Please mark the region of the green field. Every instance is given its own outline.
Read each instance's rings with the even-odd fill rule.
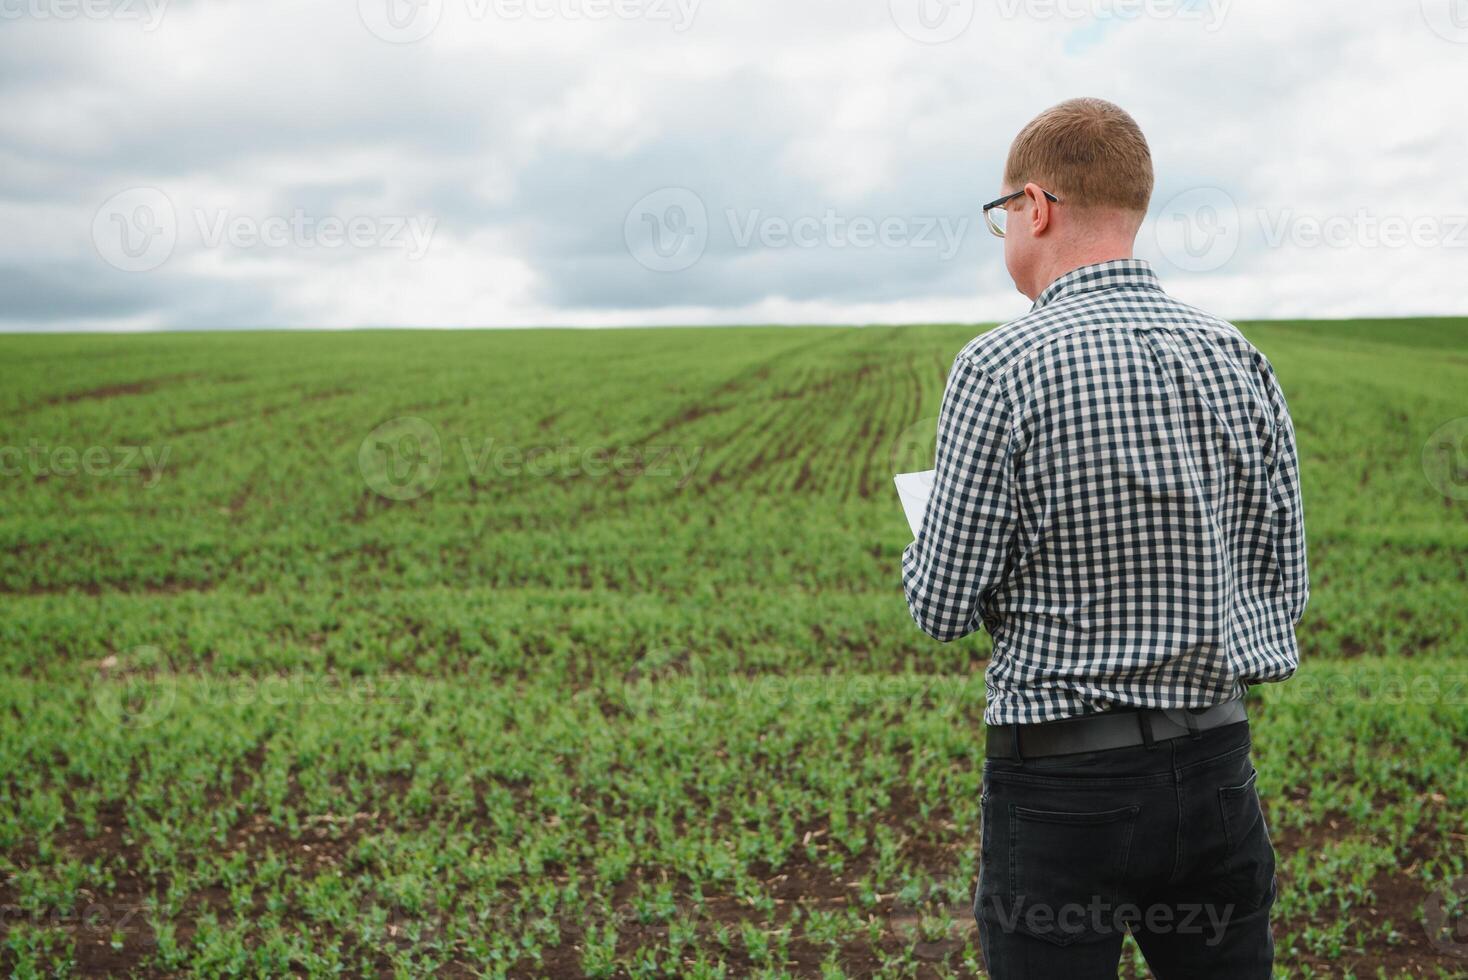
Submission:
[[[254,333],[0,337],[0,760],[0,969],[18,974],[608,976],[974,976],[981,961],[970,909],[977,872],[985,635],[938,645],[908,619],[897,569],[908,535],[889,475],[924,464],[946,370],[975,327],[472,332]],[[1468,414],[1468,319],[1244,324],[1280,374],[1298,431],[1313,583],[1295,679],[1252,691],[1259,785],[1279,857],[1278,964],[1284,976],[1463,976],[1468,962],[1468,791],[1468,477],[1423,464],[1433,431]]]

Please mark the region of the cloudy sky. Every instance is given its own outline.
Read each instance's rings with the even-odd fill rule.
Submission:
[[[1113,99],[1135,115],[1152,144],[1158,183],[1138,247],[1174,294],[1231,318],[1468,313],[1463,271],[1468,253],[1468,135],[1461,98],[1468,80],[1468,1],[1430,0],[1326,6],[1266,0],[49,0],[0,1],[0,330],[1003,321],[1029,308],[1005,277],[999,241],[986,234],[978,206],[995,195],[1008,140],[1038,110],[1075,94]]]

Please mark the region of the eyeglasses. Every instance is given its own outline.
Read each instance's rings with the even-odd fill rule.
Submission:
[[[992,234],[1000,238],[1004,237],[1007,212],[1005,205],[1009,202],[1023,195],[1024,191],[1020,190],[999,198],[983,206],[983,214],[987,225]],[[1060,203],[1060,198],[1048,191],[1041,190],[1046,199],[1054,203]]]

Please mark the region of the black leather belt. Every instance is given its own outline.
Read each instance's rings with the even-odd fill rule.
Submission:
[[[1153,743],[1247,720],[1243,699],[1236,698],[1204,709],[1126,708],[1048,722],[1029,724],[1008,724],[988,726],[986,734],[986,756],[1017,759],[1095,751]]]

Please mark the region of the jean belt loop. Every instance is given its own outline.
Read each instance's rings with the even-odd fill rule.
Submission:
[[[1014,762],[1019,763],[1023,761],[1020,744],[1020,724],[1016,723],[1011,726],[1012,734],[1012,757]]]
[[[1155,741],[1152,730],[1151,719],[1146,708],[1140,708],[1137,712],[1137,716],[1142,737],[1146,748],[1150,750],[1154,747]]]
[[[1197,721],[1195,713],[1190,709],[1185,709],[1183,713],[1185,724],[1188,730],[1190,738],[1195,741],[1201,739],[1202,734]]]

